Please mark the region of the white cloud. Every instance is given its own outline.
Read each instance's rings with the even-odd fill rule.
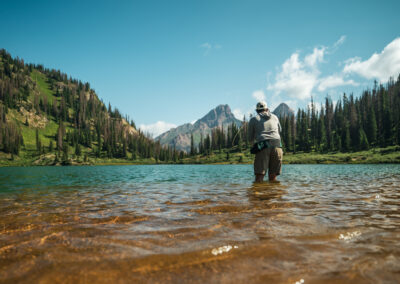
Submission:
[[[317,111],[319,112],[321,108],[321,103],[315,102],[314,100],[314,106],[316,113]],[[307,105],[310,110],[311,110],[312,105],[310,101]]]
[[[204,54],[202,55],[206,56],[213,50],[218,50],[222,48],[223,47],[219,44],[212,44],[207,42],[200,45],[200,47],[204,49]]]
[[[385,47],[381,53],[375,53],[368,59],[364,61],[357,57],[355,57],[347,61],[344,67],[343,72],[349,74],[354,73],[359,75],[365,78],[370,79],[376,78],[382,81],[386,81],[392,76],[396,78],[400,72],[400,38],[396,38],[390,43]]]
[[[211,44],[206,42],[207,43],[204,43],[200,46],[203,48],[207,49],[211,49],[212,48]]]
[[[157,121],[156,123],[147,125],[141,124],[139,127],[139,128],[142,132],[150,134],[152,137],[156,137],[161,134],[169,130],[169,129],[177,127],[177,125],[170,123],[169,123],[162,121]]]
[[[343,74],[335,75],[337,74],[321,77],[320,64],[325,62],[324,60],[326,56],[335,52],[338,47],[344,43],[346,36],[341,36],[332,46],[326,47],[325,46],[315,47],[311,53],[305,55],[304,58],[300,58],[300,53],[298,52],[293,53],[282,65],[278,73],[276,74],[274,82],[267,85],[267,90],[273,91],[273,96],[277,97],[281,94],[289,97],[295,100],[305,100],[310,98],[315,91],[324,91],[331,88],[348,85],[356,86],[359,84],[352,80],[345,80]]]
[[[292,110],[296,112],[297,108],[298,108],[297,105],[297,101],[295,100],[287,100],[283,102],[286,103]]]
[[[241,109],[237,108],[233,110],[232,111],[233,115],[234,113],[235,118],[239,120],[243,120],[244,116],[246,117],[246,120],[248,120],[251,114],[252,115],[254,111],[254,109],[253,108],[249,109],[246,111],[242,111]],[[255,106],[254,107],[255,109]]]
[[[273,111],[282,103],[284,103],[288,105],[292,110],[296,111],[297,107],[297,100],[286,100],[282,98],[282,97],[278,95],[273,95],[275,96],[271,96],[268,100],[269,103],[268,106],[271,111]]]
[[[232,112],[236,119],[241,120],[243,120],[244,114],[241,110],[237,108],[236,110],[235,108]]]
[[[305,100],[310,97],[314,88],[318,81],[317,79],[320,73],[317,67],[317,63],[322,62],[324,55],[324,48],[315,48],[312,54],[307,55],[304,60],[299,59],[299,53],[297,52],[293,53],[282,65],[281,70],[275,77],[275,83],[267,85],[267,90],[272,90],[276,96],[282,93],[292,98]]]
[[[338,75],[330,75],[319,80],[318,91],[324,91],[327,89],[334,88],[340,86],[350,85],[355,86],[356,86],[360,85],[353,80],[344,80],[342,76]]]
[[[334,51],[341,45],[345,42],[346,38],[345,34],[344,36],[343,34],[339,39],[339,40],[334,43],[333,47],[332,47]]]
[[[254,91],[252,95],[254,99],[258,102],[266,102],[266,97],[263,91],[264,90],[257,90],[255,91]]]
[[[310,67],[315,68],[317,64],[323,61],[324,54],[326,49],[325,47],[320,47],[322,48],[314,48],[313,53],[307,55],[304,60],[305,64]]]

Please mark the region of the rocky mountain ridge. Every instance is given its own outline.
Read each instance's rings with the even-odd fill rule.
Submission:
[[[210,134],[212,129],[216,127],[224,127],[226,130],[229,125],[233,123],[240,127],[243,122],[234,117],[234,116],[228,104],[223,105],[221,104],[207,113],[206,115],[199,119],[193,124],[187,123],[171,129],[163,133],[155,138],[156,142],[158,140],[163,145],[168,145],[172,147],[176,147],[177,150],[182,150],[188,152],[190,151],[191,135],[193,133],[194,143],[197,146],[200,141],[202,134],[204,138],[208,134]],[[282,103],[272,112],[281,117],[295,114],[285,103]]]
[[[224,127],[224,128],[233,123],[240,127],[241,121],[235,118],[228,104],[223,105],[221,104],[207,113],[206,115],[199,119],[193,124],[189,123],[184,124],[175,128],[173,128],[155,138],[155,140],[159,140],[162,145],[169,145],[172,147],[176,147],[177,150],[183,150],[187,152],[190,150],[191,134],[193,134],[194,138],[194,142],[196,146],[200,142],[201,136],[205,137],[206,135],[211,133],[211,129],[218,127]]]

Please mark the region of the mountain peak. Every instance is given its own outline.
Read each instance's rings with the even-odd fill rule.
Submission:
[[[231,110],[228,104],[221,104],[219,105],[214,109],[218,112],[225,112],[230,113],[231,111]]]
[[[189,151],[190,149],[190,138],[193,133],[194,136],[194,142],[196,146],[200,140],[200,136],[203,135],[204,136],[211,133],[211,129],[223,126],[224,128],[233,123],[240,127],[241,121],[237,120],[234,116],[229,105],[225,104],[221,104],[216,107],[208,112],[206,115],[199,119],[193,124],[184,124],[168,131],[162,134],[155,138],[156,140],[160,140],[161,144],[165,145],[169,145],[176,146],[176,149],[180,150]]]
[[[279,117],[283,117],[290,116],[294,115],[294,111],[285,103],[282,103],[278,105],[273,112],[273,114],[277,115]]]
[[[236,119],[231,111],[231,108],[226,103],[225,105],[221,104],[207,113],[204,117],[198,120],[195,124],[195,125],[206,124],[208,128],[212,128],[220,126],[227,123],[236,122]]]

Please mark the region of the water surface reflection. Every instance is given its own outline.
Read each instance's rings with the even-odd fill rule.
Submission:
[[[252,166],[235,165],[231,166],[151,166],[36,168],[0,168],[0,282],[40,282],[44,283],[63,282],[136,282],[279,283],[294,283],[302,278],[307,283],[362,283],[375,282],[396,283],[400,281],[400,251],[399,247],[400,215],[400,165],[301,165],[285,166],[280,183],[252,184]]]

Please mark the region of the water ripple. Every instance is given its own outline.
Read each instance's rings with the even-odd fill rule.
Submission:
[[[400,190],[400,165],[285,165],[279,183],[252,184],[252,165],[217,165],[175,166],[131,166],[0,168],[0,282],[40,282],[44,283],[63,282],[205,282],[217,283],[226,282],[284,283],[359,282],[398,282],[400,267]]]

